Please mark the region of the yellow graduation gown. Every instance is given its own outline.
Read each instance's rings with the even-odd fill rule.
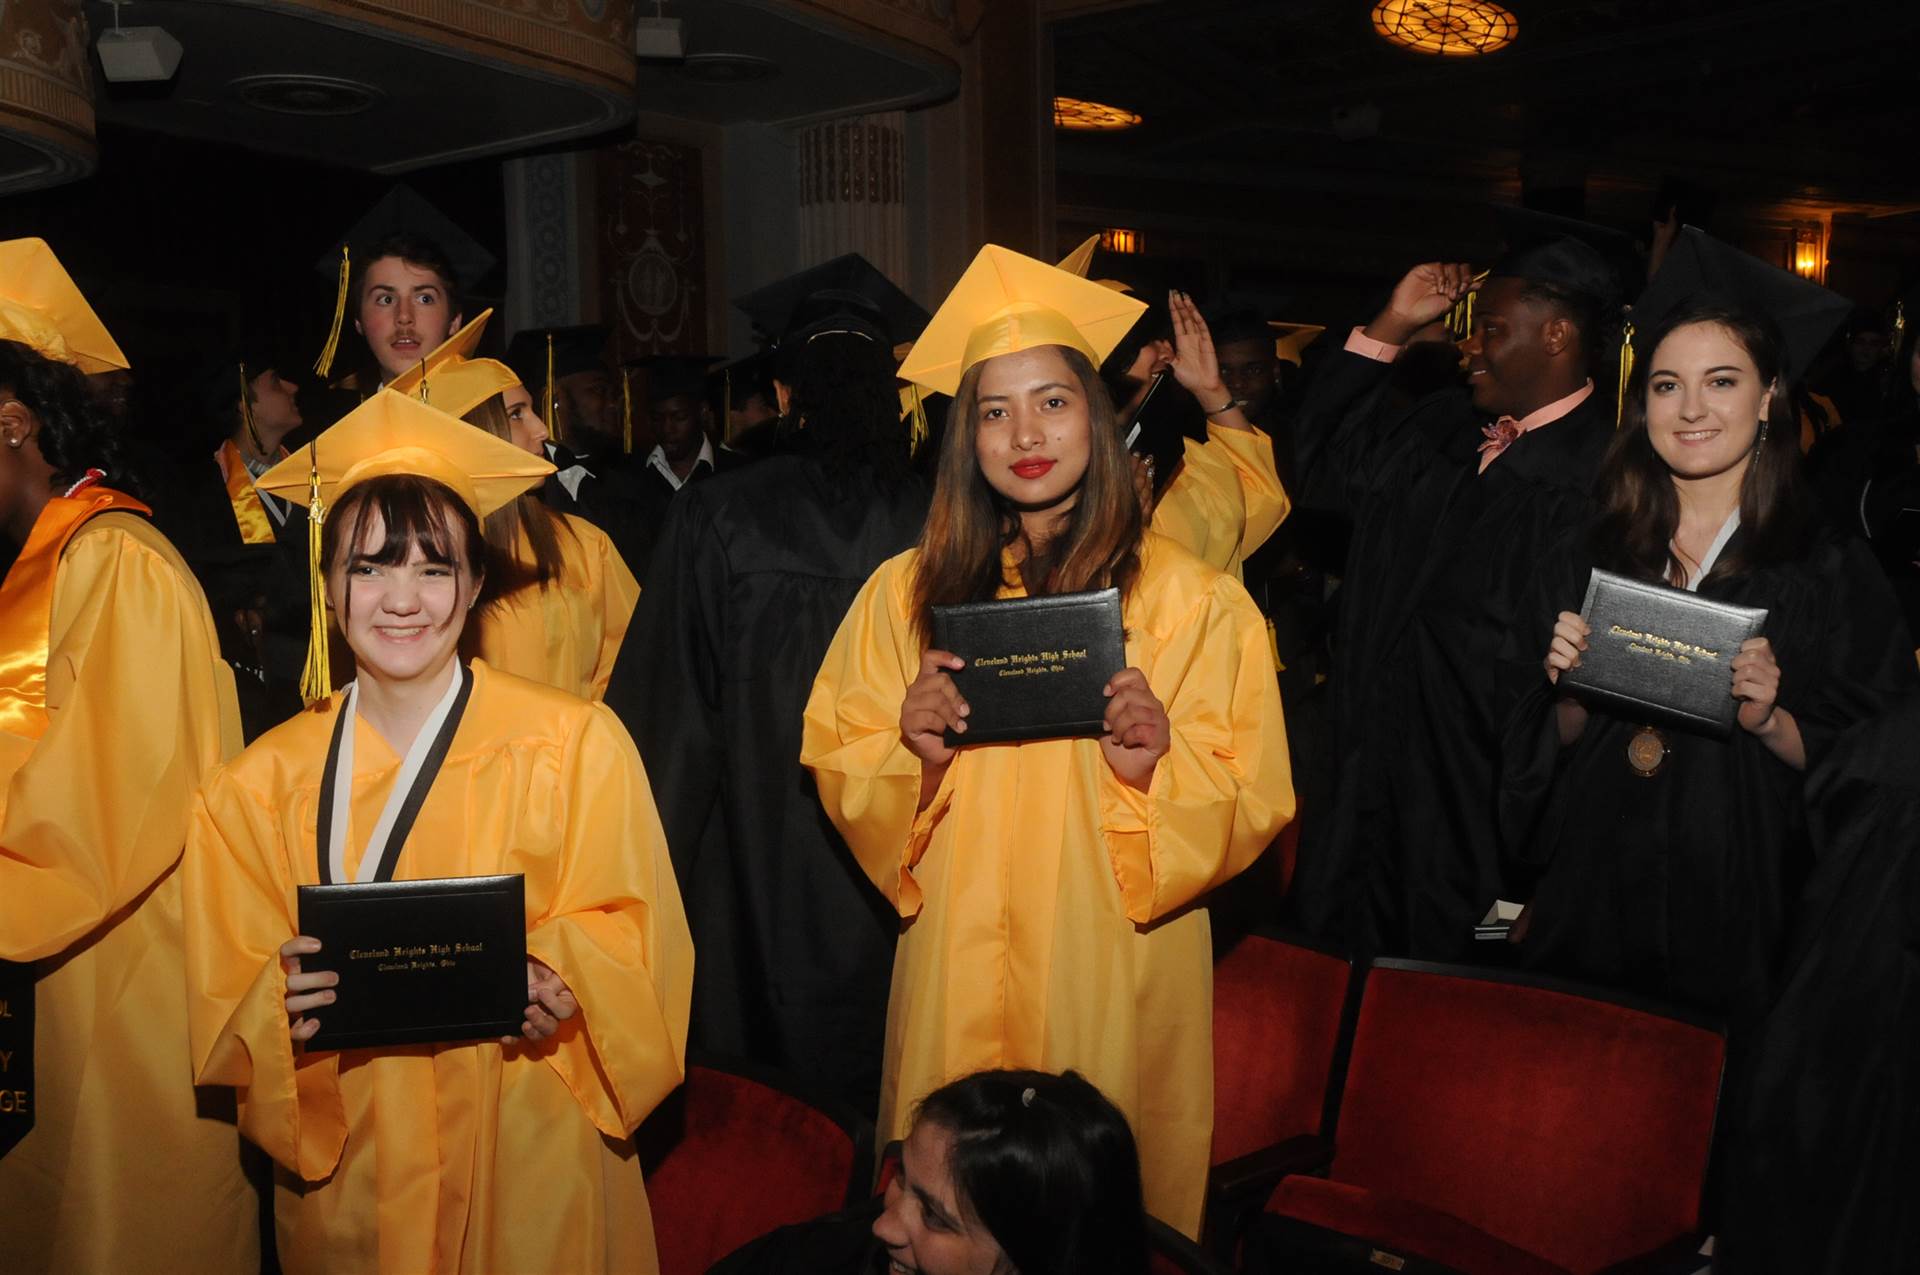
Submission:
[[[1172,744],[1144,795],[1115,778],[1095,739],[976,746],[958,752],[927,809],[917,815],[921,764],[900,740],[899,708],[922,655],[908,609],[917,550],[887,561],[864,586],[828,650],[806,710],[802,760],[814,774],[822,803],[867,873],[905,918],[891,988],[880,1115],[882,1138],[905,1136],[914,1102],[945,1081],[985,1068],[1079,1069],[1129,1116],[1141,1149],[1148,1209],[1192,1235],[1199,1227],[1212,1134],[1211,930],[1197,898],[1250,864],[1291,816],[1294,806],[1282,712],[1261,618],[1240,584],[1149,532],[1139,579],[1126,603],[1127,659],[1144,672],[1172,721]]]
[[[1209,565],[1240,578],[1243,560],[1264,544],[1290,511],[1290,502],[1277,473],[1271,439],[1259,430],[1233,430],[1208,422],[1206,442],[1187,438],[1181,468],[1164,490],[1154,508],[1151,529],[1178,542]]]
[[[544,587],[522,587],[486,606],[473,627],[473,652],[495,668],[596,701],[602,699],[641,589],[611,540],[596,526],[573,515],[557,514],[563,564],[560,577]],[[523,531],[521,542],[521,560],[531,567],[532,553]]]
[[[36,1127],[0,1164],[0,1271],[77,1273],[251,1271],[258,1266],[257,1195],[243,1176],[240,1141],[231,1118],[198,1114],[187,1037],[180,861],[192,797],[205,775],[241,744],[232,673],[221,660],[205,597],[176,550],[143,517],[109,511],[92,517],[69,540],[54,579],[46,668],[48,728],[31,744],[11,735],[0,759],[0,958],[36,962]]]
[[[629,1133],[681,1081],[692,968],[691,940],[639,754],[610,710],[475,662],[471,701],[399,859],[395,879],[524,873],[529,953],[557,971],[576,995],[582,1012],[548,1042],[309,1052],[291,1045],[279,946],[295,933],[298,885],[318,882],[315,814],[338,696],[267,733],[209,781],[195,810],[185,869],[187,905],[200,920],[188,941],[193,1057],[201,1081],[238,1088],[241,1129],[276,1161],[276,1215],[280,1262],[289,1275],[318,1272],[491,1275],[526,1272],[651,1272],[657,1269],[649,1209]],[[348,872],[355,871],[401,761],[365,721],[356,722]]]

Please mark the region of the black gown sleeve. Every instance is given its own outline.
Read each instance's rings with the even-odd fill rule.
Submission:
[[[1782,985],[1755,1054],[1744,1122],[1751,1132],[1746,1153],[1730,1165],[1729,1202],[1717,1264],[1735,1275],[1816,1275],[1920,1269],[1920,1212],[1910,1207],[1911,1184],[1920,1178],[1920,889],[1920,697],[1909,695],[1883,717],[1844,734],[1809,778],[1806,792],[1816,862],[1796,913]]]
[[[678,879],[685,884],[694,880],[694,862],[720,795],[725,759],[720,660],[724,648],[725,590],[730,571],[706,501],[694,494],[675,502],[664,524],[646,582],[618,656],[605,699],[635,740],[647,771]]]

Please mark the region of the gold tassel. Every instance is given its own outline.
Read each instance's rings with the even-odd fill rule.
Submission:
[[[633,423],[630,381],[630,369],[621,367],[623,449],[625,454],[633,454]]]
[[[1475,295],[1480,288],[1490,276],[1491,271],[1482,271],[1471,279],[1466,293],[1449,311],[1446,322],[1447,330],[1455,341],[1465,340],[1471,335]]]
[[[326,510],[322,499],[317,466],[317,446],[310,441],[310,496],[308,510],[308,555],[310,594],[310,644],[300,681],[300,692],[304,701],[310,704],[329,697],[332,690],[328,648],[330,635],[325,600],[324,565],[322,561],[322,531]]]
[[[930,429],[918,385],[910,383],[912,401],[909,430],[910,455],[916,455],[927,440]]]
[[[420,362],[420,375],[418,389],[418,400],[424,404],[428,404],[430,400],[428,381],[428,368],[427,361],[424,356]]]
[[[1616,405],[1616,430],[1620,428],[1624,417],[1624,405],[1634,365],[1634,356],[1632,342],[1635,331],[1632,321],[1628,319],[1623,326]]]
[[[350,260],[348,247],[343,244],[338,275],[336,306],[327,340],[314,366],[315,372],[323,378],[330,376],[337,353],[344,322],[350,282]]]
[[[553,336],[550,331],[546,338],[546,363],[544,392],[547,423],[550,435],[555,442],[564,442],[564,430],[556,397],[555,364]]]
[[[257,457],[264,461],[273,459],[267,456],[263,441],[258,433],[250,402],[250,380],[246,366],[243,362],[238,365],[240,388],[240,410],[245,430]]]
[[[1906,319],[1903,300],[1896,301],[1893,325],[1894,349],[1897,357],[1904,348],[1906,325]]]

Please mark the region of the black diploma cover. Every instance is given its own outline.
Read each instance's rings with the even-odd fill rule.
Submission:
[[[1723,739],[1732,733],[1739,706],[1731,693],[1731,662],[1745,639],[1759,635],[1768,611],[1713,601],[1692,593],[1594,569],[1581,613],[1591,629],[1580,665],[1561,676],[1560,685],[1597,700],[1628,716],[1657,720]]]
[[[1126,666],[1119,592],[1112,588],[1096,591],[933,607],[933,646],[964,658],[966,667],[950,675],[970,709],[965,734],[945,733],[950,746],[1094,735],[1102,732],[1107,699],[1102,692],[1108,680]]]
[[[302,971],[332,970],[339,973],[336,1002],[315,1012],[322,1025],[306,1046],[309,1051],[452,1042],[520,1035],[528,1002],[523,875],[506,875],[298,887],[299,933],[320,940],[322,951],[301,961]]]

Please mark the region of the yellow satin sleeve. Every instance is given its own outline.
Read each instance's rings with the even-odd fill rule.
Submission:
[[[596,704],[563,761],[567,827],[541,915],[528,932],[528,954],[554,968],[577,998],[582,1012],[557,1035],[548,1059],[595,1125],[607,1137],[624,1138],[681,1082],[692,985],[693,945],[651,791],[635,746],[610,710]]]
[[[1175,541],[1212,567],[1239,576],[1243,561],[1271,537],[1290,510],[1290,500],[1280,482],[1269,436],[1258,430],[1231,430],[1209,422],[1207,441],[1186,440],[1182,466],[1157,501],[1151,524],[1154,531]]]
[[[191,797],[206,773],[239,746],[240,732],[231,670],[221,661],[205,599],[172,546],[140,516],[108,512],[77,532],[61,561],[55,585],[48,662],[48,729],[35,745],[0,750],[12,765],[0,828],[0,957],[23,962],[60,953],[138,897],[179,859]]]

